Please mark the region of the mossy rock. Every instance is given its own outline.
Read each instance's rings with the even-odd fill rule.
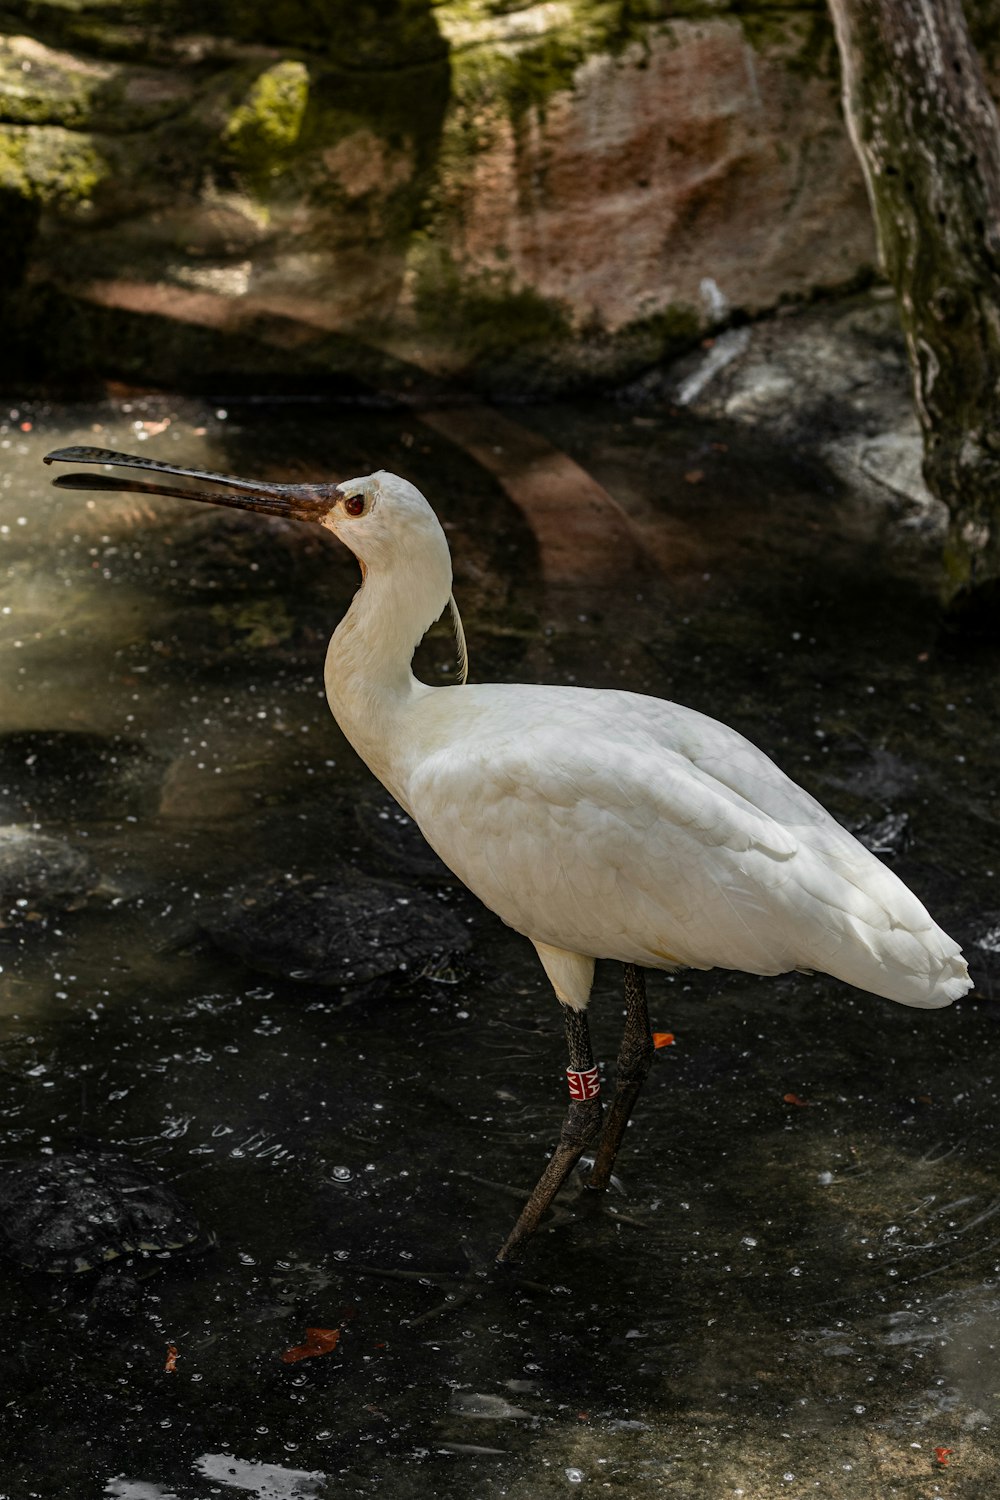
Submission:
[[[285,59],[257,76],[243,101],[233,113],[223,133],[224,147],[237,165],[254,180],[265,182],[279,171],[298,145],[309,96],[309,75],[304,63]]]
[[[0,191],[28,201],[56,204],[66,209],[91,201],[100,183],[114,172],[103,143],[93,137],[54,126],[33,127],[0,125]]]
[[[144,129],[188,106],[192,83],[180,70],[170,71],[124,65],[51,48],[31,37],[13,36],[0,40],[0,122],[9,125],[55,125],[77,130],[120,131]]]
[[[717,223],[731,208],[723,185],[712,223],[680,193],[675,214],[668,166],[646,182],[643,132],[659,122],[628,114],[645,71],[650,107],[671,110],[670,57],[720,36],[722,119],[717,132],[689,127],[695,180],[712,183],[712,140],[733,135],[750,24],[774,24],[766,61],[797,68],[828,23],[818,3],[728,6],[704,0],[567,0],[558,6],[514,0],[275,0],[274,5],[228,0],[210,14],[186,0],[12,0],[6,14],[24,34],[0,54],[0,245],[6,337],[0,368],[18,380],[108,376],[205,389],[214,382],[407,385],[411,379],[460,379],[486,391],[524,394],[624,379],[690,345],[710,324],[698,297],[699,256],[715,258],[732,308],[759,311],[750,257],[727,254]],[[586,216],[588,150],[606,177],[594,203],[591,274],[573,275],[574,238]],[[789,257],[800,292],[815,261],[808,203]],[[598,108],[622,115],[621,171],[603,129],[589,146],[585,122]],[[652,204],[643,221],[615,206],[616,179],[620,175]],[[666,234],[695,242],[705,223],[708,244],[683,243],[679,264],[654,243],[661,210]],[[782,121],[771,158],[758,151],[761,176],[785,146]],[[826,277],[855,269],[846,248]],[[775,255],[765,296],[787,271]],[[731,149],[722,164],[738,177],[741,151]],[[619,254],[632,262],[620,278],[611,263]]]

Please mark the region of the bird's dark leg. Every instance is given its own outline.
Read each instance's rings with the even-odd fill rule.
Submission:
[[[626,964],[624,987],[626,1006],[626,1021],[617,1064],[616,1087],[588,1187],[602,1189],[607,1187],[620,1145],[633,1108],[649,1070],[654,1051],[646,1000],[645,974],[635,964]]]
[[[594,1142],[600,1131],[602,1111],[597,1070],[594,1064],[588,1024],[585,1013],[563,1005],[570,1064],[567,1073],[571,1099],[556,1148],[497,1258],[501,1262],[512,1259],[518,1253],[522,1243],[536,1228],[542,1216],[586,1148]]]

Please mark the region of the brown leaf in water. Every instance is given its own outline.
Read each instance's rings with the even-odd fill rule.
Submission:
[[[307,1328],[305,1341],[284,1351],[281,1356],[282,1362],[291,1363],[326,1354],[336,1348],[340,1338],[340,1329],[329,1329]]]

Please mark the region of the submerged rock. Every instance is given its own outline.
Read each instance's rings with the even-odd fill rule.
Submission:
[[[353,988],[379,981],[412,982],[421,978],[453,979],[449,960],[467,950],[471,942],[466,927],[439,900],[401,885],[359,876],[355,870],[345,870],[338,881],[321,881],[308,877],[298,881],[276,880],[238,894],[229,905],[206,923],[206,930],[215,944],[251,967],[273,975],[331,987]]]
[[[189,1210],[152,1170],[112,1153],[82,1151],[58,1154],[40,1161],[16,1161],[0,1165],[0,1250],[24,1268],[58,1276],[95,1270],[124,1254],[157,1255],[206,1247],[211,1242]]]
[[[19,730],[0,736],[0,794],[8,819],[118,818],[142,813],[155,805],[159,775],[158,765],[141,744],[122,736],[72,730]]]
[[[99,883],[100,877],[97,867],[88,855],[62,840],[15,827],[0,828],[0,925],[48,912],[70,910],[83,904]]]
[[[454,883],[456,878],[428,844],[416,824],[393,798],[379,787],[373,786],[356,792],[354,799],[354,813],[363,837],[362,852],[379,860],[383,868],[388,867],[415,880]]]

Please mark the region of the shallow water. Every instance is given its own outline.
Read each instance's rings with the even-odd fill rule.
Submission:
[[[926,554],[885,516],[863,515],[823,472],[736,432],[607,405],[543,407],[505,415],[497,462],[451,440],[440,414],[133,398],[82,407],[14,406],[2,427],[0,820],[65,838],[96,861],[103,883],[76,911],[23,913],[0,933],[0,1156],[108,1146],[160,1169],[218,1243],[198,1258],[146,1256],[116,1290],[3,1271],[0,1287],[0,1496],[200,1500],[213,1495],[539,1496],[587,1488],[645,1495],[984,1495],[996,1472],[1000,1326],[1000,1174],[997,1165],[1000,806],[997,800],[997,654],[942,637]],[[170,502],[54,492],[41,455],[81,441],[271,478],[342,477],[387,466],[420,483],[449,529],[475,679],[613,684],[676,698],[733,723],[879,848],[967,949],[977,992],[946,1012],[909,1011],[816,976],[761,980],[723,973],[650,979],[653,1026],[677,1036],[657,1057],[606,1203],[569,1188],[515,1272],[498,1276],[491,1261],[556,1134],[563,1104],[561,1022],[530,947],[411,854],[398,866],[370,777],[341,738],[321,696],[323,644],[355,588],[353,564],[332,540],[301,527]],[[366,876],[395,874],[447,904],[469,924],[474,948],[450,979],[346,994],[250,971],[206,941],[203,915],[253,875],[321,875],[345,864]],[[619,506],[578,518],[558,476],[544,515],[520,498],[542,442],[602,484]],[[595,1042],[610,1066],[621,1026],[620,974],[606,967],[592,1005]],[[313,1327],[342,1330],[332,1353],[287,1364],[280,1357]],[[423,675],[448,682],[455,658],[443,628],[420,649]]]

